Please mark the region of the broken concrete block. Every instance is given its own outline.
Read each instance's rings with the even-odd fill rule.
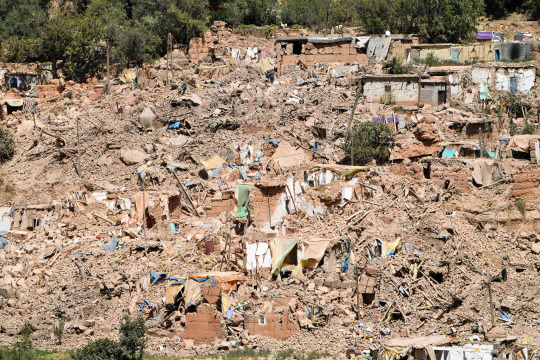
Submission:
[[[140,124],[144,129],[149,129],[153,127],[155,118],[157,117],[155,115],[150,108],[146,107],[139,116]]]
[[[124,164],[128,166],[133,165],[144,162],[148,157],[148,155],[138,150],[122,148],[121,150],[120,159]]]

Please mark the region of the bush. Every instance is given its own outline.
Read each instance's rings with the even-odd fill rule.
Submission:
[[[389,160],[390,154],[389,148],[393,142],[394,136],[391,130],[387,124],[367,122],[365,122],[353,126],[345,141],[344,149],[347,155],[346,159],[350,162],[351,147],[353,147],[354,157],[354,163],[351,165],[366,165],[374,159],[378,165],[383,164]]]
[[[410,64],[403,64],[403,60],[399,58],[395,57],[393,57],[389,66],[388,74],[407,74],[411,72],[412,70],[412,65]]]
[[[34,360],[36,357],[35,350],[31,339],[31,335],[34,331],[34,329],[30,323],[26,322],[21,330],[20,334],[21,338],[19,342],[15,343],[11,348],[7,349],[0,349],[0,360]]]
[[[88,344],[72,353],[71,358],[75,360],[117,360],[121,359],[122,354],[122,350],[117,342],[113,341],[109,339],[98,339],[98,340],[90,342]]]
[[[65,325],[65,321],[63,319],[59,319],[54,325],[53,323],[53,333],[55,336],[57,340],[57,344],[61,345],[62,343],[63,334]]]
[[[515,205],[519,212],[521,213],[522,217],[525,217],[526,211],[526,205],[524,200],[520,198],[519,198],[515,201]]]
[[[531,135],[535,133],[535,126],[531,124],[528,120],[525,120],[525,122],[524,126],[522,130],[522,134],[527,135],[527,134]]]
[[[14,141],[10,131],[0,126],[0,164],[11,160],[14,154]]]
[[[120,327],[120,332],[121,336],[120,341],[120,345],[125,352],[127,353],[128,359],[141,359],[146,345],[146,341],[145,334],[147,329],[143,317],[140,316],[134,319],[124,315],[124,317]]]

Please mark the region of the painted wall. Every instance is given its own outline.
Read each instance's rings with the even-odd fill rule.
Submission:
[[[510,91],[510,79],[515,76],[517,83],[517,93],[528,94],[535,83],[536,77],[535,69],[529,68],[497,68],[499,69],[491,68],[477,67],[472,69],[471,74],[474,82],[476,82],[481,86],[486,85],[494,87],[499,91]]]
[[[382,98],[386,93],[386,86],[390,86],[390,92],[395,100],[395,105],[417,105],[419,94],[418,82],[396,81],[374,81],[364,83],[363,93],[369,101],[380,103]]]
[[[440,61],[448,61],[453,60],[462,63],[477,61],[495,61],[495,45],[492,43],[476,43],[478,44],[462,45],[454,45],[443,48],[428,48],[412,49],[411,52],[413,60],[424,60],[432,53],[435,58]]]

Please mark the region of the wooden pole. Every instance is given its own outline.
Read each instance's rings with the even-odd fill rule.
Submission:
[[[495,318],[493,301],[492,294],[491,281],[489,281],[487,282],[488,290],[490,305],[491,322],[491,326],[493,327],[495,326]]]
[[[353,119],[357,105],[358,105],[359,98],[361,93],[360,88],[361,90],[361,86],[358,86],[357,88],[355,101],[352,109],[347,128],[347,130],[350,134],[351,138],[351,150],[350,154],[351,160],[351,165],[354,165],[354,137],[351,130],[352,129]]]
[[[109,42],[107,39],[107,70],[106,68],[107,74],[107,93],[109,93],[110,89],[110,74],[109,70],[110,66],[110,57],[109,46]]]
[[[193,203],[191,198],[187,192],[184,188],[184,186],[180,181],[177,176],[175,172],[172,172],[173,175],[179,185],[180,188],[183,195],[187,200],[189,204],[192,209],[192,211],[197,217],[201,217],[200,216],[198,212]]]
[[[166,65],[167,63],[167,79],[166,77],[167,86],[171,85],[170,84],[170,66],[172,58],[172,34],[170,33],[168,33],[167,46]]]
[[[482,129],[480,129],[479,132],[479,137],[480,153],[480,158],[483,158],[483,144],[482,133]]]
[[[357,276],[356,279],[356,295],[357,319],[359,322],[360,318],[360,297],[359,280],[359,276]]]
[[[143,238],[146,238],[146,214],[145,195],[144,176],[142,175],[140,175],[141,185],[143,196],[142,202],[143,214]]]
[[[79,176],[80,177],[81,177],[80,158],[80,141],[79,122],[79,118],[77,115],[76,120],[76,126],[77,144],[77,172]]]
[[[268,188],[266,188],[267,196],[268,205],[269,213],[269,222],[271,228],[272,226],[271,209],[269,194]]]

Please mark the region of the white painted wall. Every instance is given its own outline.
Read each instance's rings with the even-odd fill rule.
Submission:
[[[499,91],[509,91],[510,85],[510,78],[514,76],[517,78],[517,93],[528,94],[535,83],[536,78],[535,69],[505,69],[501,68],[496,71],[495,76],[495,89]],[[491,68],[473,68],[471,73],[473,80],[479,84],[481,89],[484,84],[491,86],[493,83]]]
[[[418,89],[418,83],[414,82],[400,82],[396,81],[386,82],[373,82],[366,82],[364,85],[364,94],[367,98],[369,100],[373,102],[380,102],[382,97],[385,95],[385,85],[391,85],[391,91],[396,103],[417,102],[419,94]]]

